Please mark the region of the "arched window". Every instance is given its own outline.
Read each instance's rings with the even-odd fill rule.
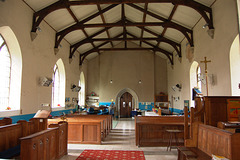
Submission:
[[[200,92],[201,90],[201,82],[200,80],[201,70],[199,65],[198,62],[194,61],[191,66],[190,71],[190,88],[191,92],[190,90],[191,95],[192,96],[192,89],[195,87],[199,88]],[[191,96],[190,100],[190,107],[194,107],[194,100],[193,102],[192,98]]]
[[[7,26],[2,26],[4,27],[0,27],[0,75],[1,73],[0,80],[0,117],[3,116],[11,116],[20,114],[20,101],[21,97],[22,65],[22,59],[21,50],[17,39],[14,33],[11,29],[11,28]]]
[[[11,110],[11,108],[9,104],[10,94],[10,88],[11,70],[11,57],[9,52],[8,47],[5,41],[1,35],[0,36],[0,71],[1,75],[0,82],[0,102],[1,110]]]
[[[230,50],[230,63],[231,79],[231,92],[232,96],[240,96],[239,81],[240,83],[240,55],[239,48],[240,50],[239,45],[239,35],[238,35],[233,42],[231,47]]]
[[[81,106],[85,105],[85,80],[83,72],[81,72],[80,76],[79,85],[81,88],[80,92],[79,93],[79,105]]]
[[[52,108],[63,107],[65,106],[65,71],[63,63],[61,59],[59,59],[55,65],[54,68],[53,73],[53,77],[52,94]]]

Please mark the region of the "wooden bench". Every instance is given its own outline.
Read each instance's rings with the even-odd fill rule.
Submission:
[[[54,160],[59,158],[66,154],[67,154],[67,129],[68,124],[65,122],[61,122],[58,124],[53,124],[47,129],[30,135],[25,137],[20,138],[21,144],[21,159],[36,160],[46,159],[49,160]]]
[[[1,121],[0,119],[0,126],[12,124],[12,119],[10,118],[5,117],[5,119],[4,117]]]
[[[68,117],[67,116],[68,126],[68,143],[73,143],[92,144],[101,144],[101,140],[106,137],[106,135],[110,132],[112,125],[109,123],[112,123],[112,116],[110,115],[72,115]],[[61,119],[62,118],[57,118],[55,119],[48,119],[48,124],[56,123],[60,121]]]
[[[58,158],[62,157],[62,156],[67,154],[67,145],[68,129],[68,123],[67,123],[63,121],[62,122],[58,122],[58,124],[51,124],[50,123],[49,128],[56,128],[56,127],[58,128],[57,137],[57,143],[56,145],[58,146],[57,151]]]
[[[135,128],[136,146],[167,146],[170,139],[169,134],[165,131],[168,130],[184,130],[184,117],[182,116],[136,116],[135,119]],[[183,139],[183,133],[178,133],[177,136],[178,139]],[[176,145],[175,139],[172,143],[172,145]],[[183,141],[180,141],[179,145],[183,145]]]
[[[1,126],[0,127],[0,158],[10,158],[12,157],[20,154],[20,142],[19,138],[32,134],[41,130],[36,130],[35,125],[36,123],[37,125],[37,120],[28,122],[24,120],[21,120],[16,123],[17,124],[12,124]]]
[[[240,133],[232,133],[228,131],[223,130],[216,127],[211,126],[202,124],[195,124],[195,127],[197,127],[197,133],[193,133],[198,135],[197,136],[197,141],[196,146],[186,147],[179,147],[178,150],[178,160],[192,159],[205,160],[211,160],[211,158],[212,154],[216,155],[223,156],[232,160],[237,160],[240,156],[239,148],[240,146]],[[185,140],[185,146],[188,146],[188,144],[194,144],[192,143],[187,141],[192,141],[190,140]]]

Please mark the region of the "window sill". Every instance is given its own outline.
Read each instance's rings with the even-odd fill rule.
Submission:
[[[0,111],[0,117],[6,117],[13,116],[20,115],[20,110],[7,110],[5,111]]]
[[[52,108],[52,112],[53,111],[65,110],[65,107],[56,107]]]

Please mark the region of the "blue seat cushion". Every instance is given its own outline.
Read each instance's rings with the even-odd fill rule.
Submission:
[[[7,150],[0,152],[0,158],[8,159],[13,157],[16,156],[20,155],[20,145],[18,145],[12,148],[10,148]]]

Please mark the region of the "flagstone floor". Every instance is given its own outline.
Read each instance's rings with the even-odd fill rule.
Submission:
[[[144,151],[144,153],[146,160],[177,160],[177,150],[175,149],[170,150],[172,151],[166,151],[166,147],[137,147],[135,144],[135,127],[134,120],[129,118],[121,118],[121,120],[119,120],[117,125],[111,132],[104,140],[101,145],[78,144],[68,144],[68,155],[66,155],[59,160],[75,160],[81,153],[84,149],[115,150],[135,150]]]

